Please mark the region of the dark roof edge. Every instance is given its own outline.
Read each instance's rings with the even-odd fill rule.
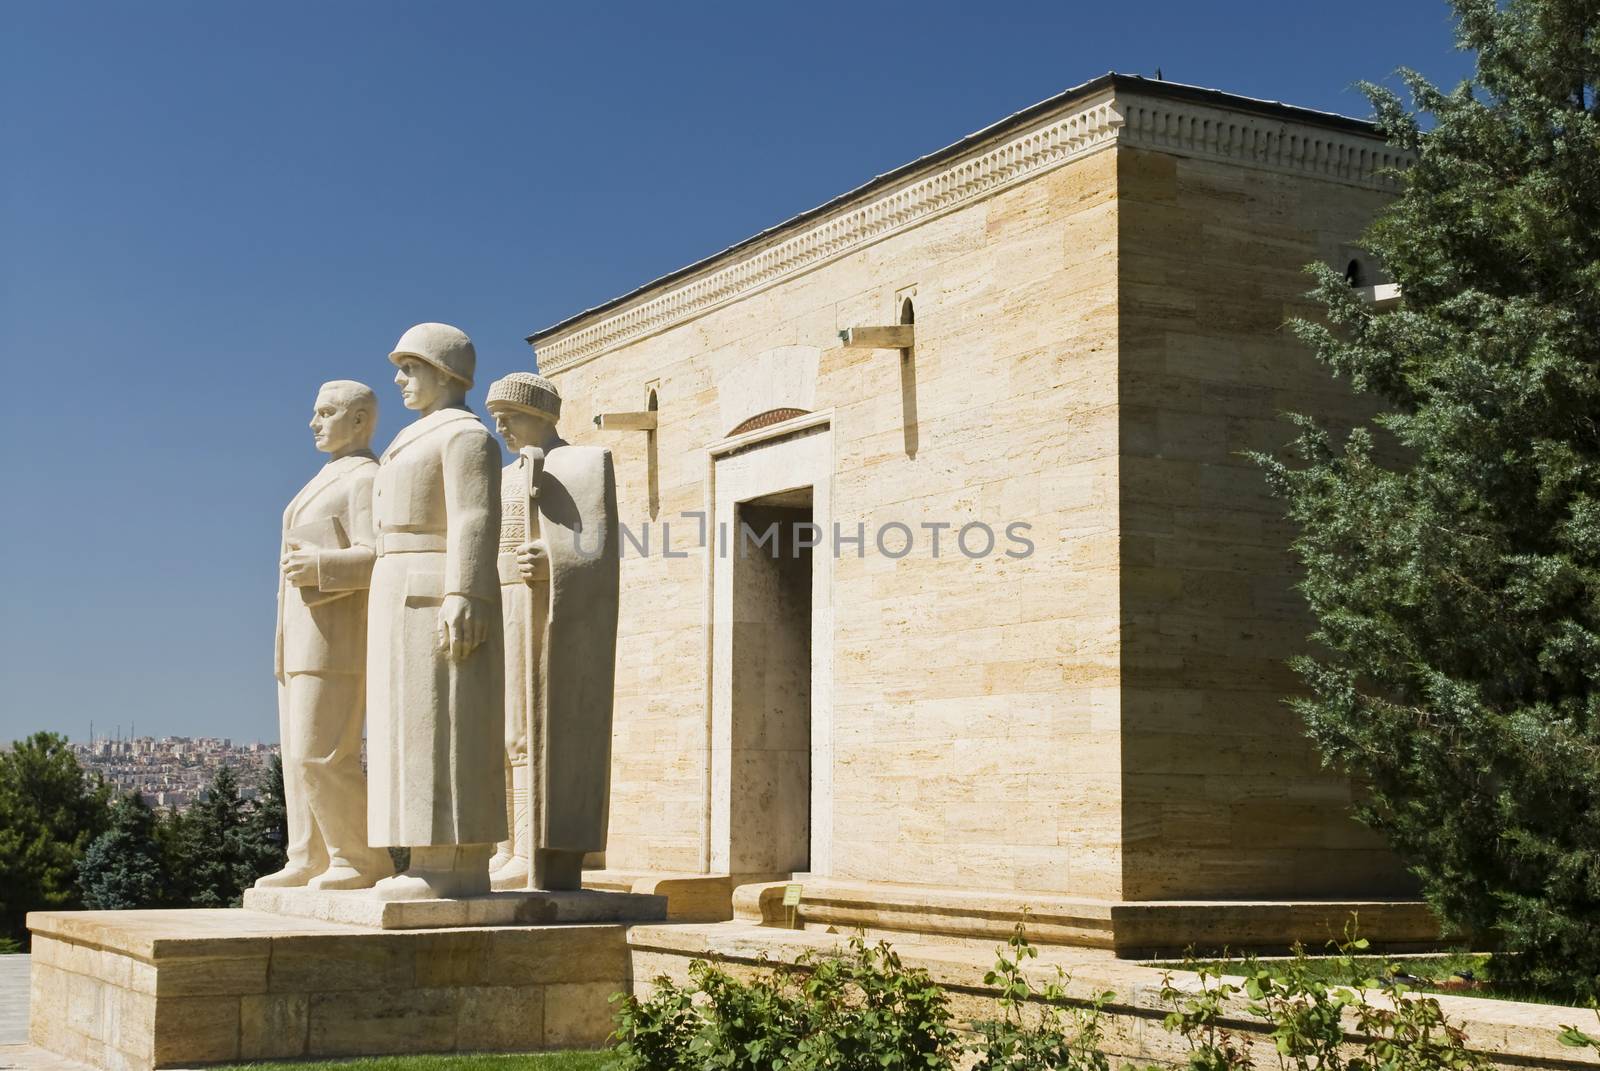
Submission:
[[[1360,135],[1381,137],[1374,123],[1339,114],[1238,95],[1213,89],[1112,71],[1073,87],[1004,118],[953,143],[882,174],[815,207],[783,221],[719,251],[645,283],[617,297],[577,313],[525,337],[525,341],[532,345],[591,317],[611,311],[647,293],[690,277],[723,259],[762,242],[781,232],[826,215],[878,187],[888,186],[914,172],[963,153],[975,145],[1041,117],[1078,98],[1091,96],[1104,90],[1133,89],[1173,99],[1221,105],[1232,110],[1337,129]]]

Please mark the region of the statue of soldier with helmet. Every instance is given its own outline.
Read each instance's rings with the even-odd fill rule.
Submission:
[[[475,350],[466,333],[448,325],[424,322],[405,332],[390,355],[405,406],[421,415],[398,434],[381,457],[373,485],[372,512],[376,554],[370,584],[367,650],[369,799],[368,830],[373,847],[410,847],[411,868],[376,884],[374,894],[389,900],[449,898],[486,894],[490,889],[489,862],[495,844],[507,835],[502,767],[503,683],[499,562],[501,453],[490,432],[464,402],[475,371]]]

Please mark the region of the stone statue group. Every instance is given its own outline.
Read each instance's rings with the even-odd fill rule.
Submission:
[[[377,458],[370,449],[378,411],[374,391],[352,380],[324,383],[317,396],[310,427],[327,463],[284,511],[276,659],[288,834],[287,865],[256,885],[337,890],[368,889],[382,899],[456,898],[507,888],[578,889],[585,853],[604,851],[607,821],[618,580],[616,491],[610,451],[565,443],[556,433],[562,400],[553,383],[533,373],[514,373],[490,385],[486,406],[515,461],[502,470],[500,448],[466,403],[475,368],[475,349],[465,332],[429,322],[407,330],[390,354],[405,407],[420,414]],[[409,847],[410,869],[396,875],[387,847]],[[367,773],[360,759],[366,723]]]

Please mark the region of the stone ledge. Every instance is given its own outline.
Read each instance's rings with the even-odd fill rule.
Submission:
[[[1187,947],[1279,950],[1299,941],[1316,948],[1342,935],[1352,913],[1359,918],[1361,934],[1377,948],[1394,951],[1436,948],[1442,939],[1438,922],[1422,901],[1112,901],[1054,895],[831,879],[801,879],[803,890],[796,921],[800,927],[846,927],[965,939],[1005,939],[1020,922],[1034,943],[1108,949],[1132,958],[1181,953]],[[744,885],[734,891],[734,917],[744,921],[782,927],[789,919],[781,901],[787,881]]]
[[[132,1071],[241,1060],[456,1051],[513,1051],[598,1046],[612,1030],[610,996],[628,986],[629,962],[623,925],[609,924],[386,930],[237,910],[163,911],[35,913],[28,918],[34,935],[29,1036],[37,1046],[98,1068]]]
[[[1181,1066],[1188,1052],[1180,1038],[1161,1029],[1161,1020],[1170,1009],[1160,996],[1164,981],[1169,976],[1176,988],[1196,990],[1199,976],[1183,971],[1169,971],[1120,959],[1108,950],[1046,947],[1022,969],[1036,989],[1057,979],[1057,967],[1065,972],[1067,1001],[1087,1005],[1109,990],[1115,995],[1103,1010],[1107,1053]],[[635,987],[642,995],[660,975],[684,982],[689,961],[696,959],[718,962],[738,974],[793,960],[805,951],[823,952],[841,948],[843,934],[789,930],[735,921],[700,925],[640,925],[627,932]],[[1557,1039],[1564,1026],[1593,1022],[1591,1010],[1439,994],[1436,998],[1448,1020],[1466,1030],[1470,1045],[1499,1068],[1576,1069],[1600,1067],[1600,1053],[1563,1047]],[[932,943],[916,936],[895,934],[888,937],[906,966],[923,969],[950,994],[952,1015],[965,1020],[995,1016],[995,989],[982,981],[995,961],[995,944],[947,941]],[[1276,1066],[1275,1051],[1261,1021],[1249,1016],[1245,1000],[1237,1000],[1225,1011],[1224,1028],[1236,1031],[1257,1058],[1256,1066]],[[1355,1037],[1354,1016],[1347,1017],[1347,1030]]]
[[[668,906],[666,918],[670,921],[691,921],[700,922],[725,921],[733,918],[732,897],[735,888],[747,882],[769,880],[772,875],[753,875],[742,878],[726,874],[706,874],[689,872],[604,869],[586,872],[584,876],[585,887],[600,890],[626,892],[666,897]]]
[[[536,891],[507,891],[453,900],[383,901],[364,891],[339,892],[294,888],[286,889],[250,889],[244,895],[245,910],[385,930],[434,929],[485,926],[520,926],[659,921],[667,918],[667,897],[589,889],[565,892]]]

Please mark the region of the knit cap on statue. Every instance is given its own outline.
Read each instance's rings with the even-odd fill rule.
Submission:
[[[561,401],[559,393],[554,383],[534,373],[516,372],[508,375],[491,384],[487,397],[487,406],[492,409],[503,407],[546,416],[552,420],[559,419]]]

